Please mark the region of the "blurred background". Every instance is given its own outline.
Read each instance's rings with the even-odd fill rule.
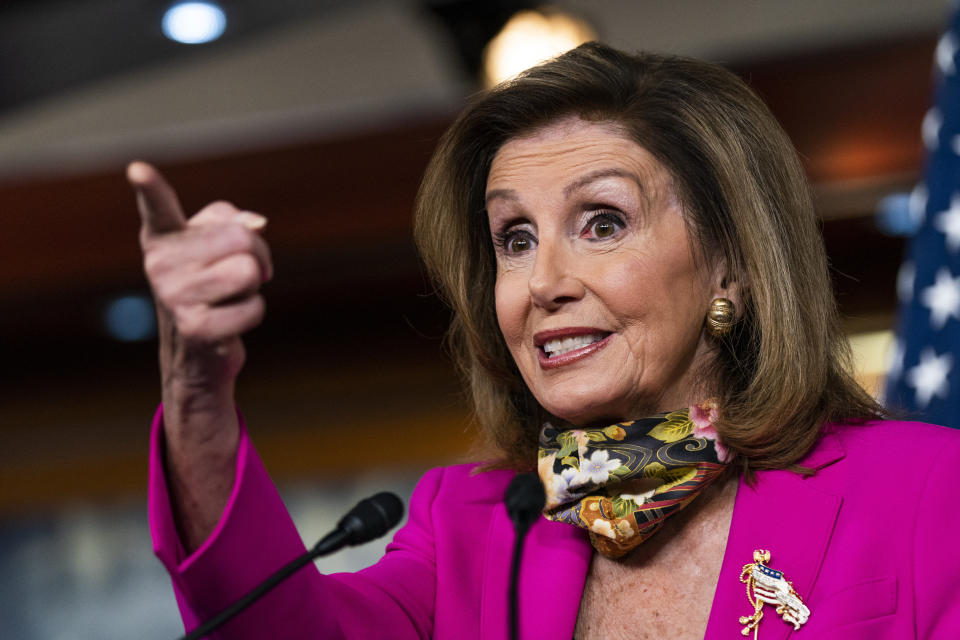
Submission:
[[[277,274],[266,290],[267,320],[248,337],[249,356],[238,394],[255,442],[310,545],[357,499],[385,487],[406,495],[428,467],[469,459],[472,436],[469,413],[441,339],[448,318],[417,262],[410,235],[412,201],[431,150],[467,97],[483,87],[495,49],[517,68],[513,46],[549,56],[553,41],[540,45],[540,32],[551,25],[628,49],[651,49],[702,57],[734,68],[767,100],[801,152],[814,186],[839,302],[855,345],[863,384],[879,392],[896,316],[896,278],[910,228],[910,192],[923,169],[922,121],[931,101],[933,55],[951,8],[945,0],[672,0],[566,0],[514,23],[520,35],[498,35],[516,13],[538,5],[517,0],[221,0],[212,13],[176,18],[171,3],[154,0],[7,0],[0,5],[0,249],[0,636],[7,638],[171,638],[182,631],[166,575],[153,556],[146,525],[145,497],[148,425],[159,396],[153,314],[139,261],[137,212],[122,171],[136,157],[159,164],[191,212],[218,198],[267,215]],[[378,557],[384,544],[375,543],[322,564],[328,570],[357,568]]]

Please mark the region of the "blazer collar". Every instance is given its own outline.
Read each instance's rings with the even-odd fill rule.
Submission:
[[[824,427],[823,434],[813,448],[800,460],[798,464],[815,470],[819,470],[845,457],[845,450],[842,441],[837,432],[836,426],[829,424]]]
[[[801,598],[808,598],[817,579],[842,501],[841,497],[817,489],[816,475],[807,477],[788,471],[765,471],[758,473],[756,487],[750,487],[742,479],[739,485],[725,554],[707,627],[706,640],[740,637],[739,617],[753,614],[752,608],[746,598],[745,587],[739,580],[744,565],[752,563],[754,549],[768,549],[771,554],[770,567],[783,571]],[[828,430],[812,451],[800,461],[801,465],[818,471],[842,458],[845,452],[839,438]],[[782,620],[770,606],[765,606],[765,614],[759,625],[760,636],[767,640],[781,640],[787,638],[793,627]]]
[[[540,517],[532,526],[525,540],[519,579],[519,638],[555,638],[565,640],[573,636],[581,598],[592,554],[592,549],[585,530],[562,523],[550,522]],[[495,506],[488,531],[481,603],[480,638],[505,639],[509,637],[509,576],[515,537],[515,531],[503,505]]]

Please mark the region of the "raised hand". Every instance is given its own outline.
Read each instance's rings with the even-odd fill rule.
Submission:
[[[168,375],[178,376],[177,383],[206,386],[228,381],[236,376],[243,361],[243,349],[238,335],[260,323],[264,312],[264,302],[258,292],[261,283],[273,276],[269,248],[257,232],[265,226],[267,220],[258,214],[242,211],[227,202],[214,202],[189,219],[185,218],[175,192],[154,168],[142,162],[134,162],[128,168],[128,178],[135,189],[142,223],[140,237],[144,255],[144,266],[158,306],[161,325],[161,358],[166,384]],[[204,366],[187,370],[171,369],[164,360],[175,356],[201,357]],[[198,364],[180,361],[179,365]]]
[[[187,220],[175,192],[156,169],[142,161],[129,164],[126,175],[136,194],[141,220],[140,241],[144,258],[144,267],[157,304],[168,473],[184,544],[191,548],[198,546],[214,527],[232,488],[238,428],[234,402],[234,383],[246,357],[240,335],[261,323],[265,308],[259,287],[273,276],[269,248],[259,233],[267,223],[265,218],[221,201],[212,203]]]

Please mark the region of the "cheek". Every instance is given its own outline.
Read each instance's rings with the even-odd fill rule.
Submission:
[[[617,310],[617,314],[624,318],[625,324],[638,324],[646,326],[648,331],[670,335],[689,332],[691,324],[699,325],[707,309],[709,295],[708,286],[695,266],[683,256],[667,252],[652,252],[648,254],[636,255],[608,270],[602,280],[610,285],[604,297]]]
[[[495,303],[498,322],[501,332],[509,348],[513,350],[522,333],[523,324],[522,309],[522,303],[516,287],[509,276],[498,275],[495,287]]]
[[[656,256],[637,252],[625,259],[614,261],[606,266],[594,279],[598,287],[603,287],[604,291],[600,295],[607,304],[624,316],[636,322],[642,322],[645,317],[658,315],[660,310],[665,310],[676,295],[676,290],[672,288],[662,263],[657,262]]]

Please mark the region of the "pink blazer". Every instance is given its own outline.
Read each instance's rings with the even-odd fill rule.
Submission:
[[[960,506],[957,502],[960,473],[960,432],[925,424],[885,421],[863,426],[832,426],[803,463],[818,470],[811,478],[784,471],[760,472],[756,487],[739,484],[727,547],[706,632],[707,640],[741,638],[738,617],[751,613],[739,575],[757,547],[773,550],[772,565],[785,573],[811,610],[809,622],[796,633],[768,607],[758,637],[767,640],[960,638],[960,553],[953,545],[960,537]],[[501,501],[511,472],[472,473],[468,465],[429,470],[411,498],[409,523],[397,533],[379,564],[354,574],[321,575],[309,566],[225,627],[217,638],[372,638],[507,639],[507,584],[514,533]],[[186,556],[174,528],[162,464],[161,417],[159,411],[153,426],[149,510],[156,553],[170,573],[187,630],[234,601],[269,574],[304,550],[297,532],[245,433],[241,439],[235,485],[221,522],[200,549]],[[521,638],[571,640],[592,551],[581,529],[541,519],[532,528],[526,543],[520,587]]]

